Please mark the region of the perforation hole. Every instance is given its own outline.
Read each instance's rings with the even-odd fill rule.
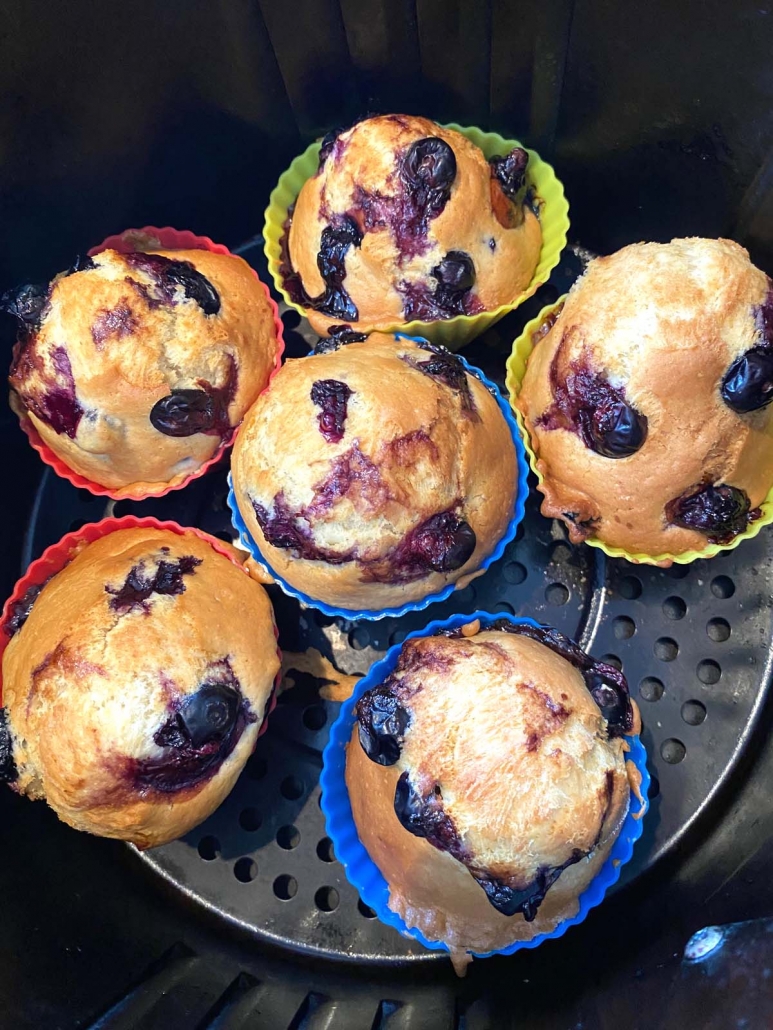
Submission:
[[[634,600],[639,598],[642,592],[642,585],[640,580],[634,576],[626,576],[621,579],[618,585],[617,590],[621,597],[628,600]]]
[[[624,616],[620,616],[615,618],[612,625],[615,638],[619,640],[629,639],[636,633],[636,626],[634,620],[629,617]]]
[[[705,705],[696,700],[690,700],[683,704],[681,710],[681,717],[688,725],[695,726],[701,725],[705,721],[707,713]]]
[[[721,575],[714,578],[710,584],[710,588],[715,597],[722,599],[727,599],[733,596],[735,592],[735,585],[732,579],[727,576]]]
[[[88,523],[86,519],[76,519],[71,521],[68,527],[68,531],[73,532],[78,530]]]
[[[697,669],[697,675],[700,681],[706,685],[714,685],[721,679],[721,666],[716,661],[709,659],[705,659],[698,664]]]
[[[665,616],[670,619],[675,621],[680,620],[684,617],[687,611],[687,606],[685,602],[681,597],[675,596],[670,596],[663,602],[662,609]]]
[[[518,585],[524,582],[527,576],[527,570],[525,566],[518,562],[509,562],[504,566],[502,571],[504,580],[513,585]]]
[[[236,861],[233,871],[236,879],[243,883],[248,883],[252,881],[256,878],[258,871],[257,865],[253,859],[249,857],[242,857]]]
[[[358,912],[365,918],[370,920],[376,918],[376,912],[360,899],[357,904]]]
[[[494,611],[500,613],[514,615],[515,611],[514,607],[510,604],[506,602],[498,602],[494,607]]]
[[[256,832],[261,826],[263,821],[261,813],[254,807],[248,807],[241,811],[239,818],[240,827],[248,832]]]
[[[681,741],[675,738],[669,738],[661,744],[660,751],[662,758],[669,764],[673,765],[678,764],[683,761],[686,755],[686,747]]]
[[[298,886],[297,880],[293,877],[287,874],[282,874],[275,879],[273,885],[273,892],[278,899],[285,901],[289,901],[297,894]]]
[[[688,565],[674,563],[670,568],[666,570],[666,573],[669,578],[680,580],[685,578],[689,573],[689,569]]]
[[[324,727],[327,721],[327,713],[322,705],[313,705],[305,709],[303,716],[303,723],[309,730],[318,731]]]
[[[648,793],[649,800],[652,801],[659,796],[660,792],[660,785],[659,781],[656,776],[651,776],[651,782],[650,787]]]
[[[552,544],[550,552],[550,560],[555,563],[560,564],[567,562],[571,557],[572,552],[570,546],[561,540]]]
[[[545,598],[548,603],[554,606],[561,606],[567,603],[569,599],[569,590],[563,584],[557,583],[553,583],[548,585],[545,591]]]
[[[639,692],[642,699],[648,702],[656,702],[660,700],[664,693],[664,684],[657,677],[647,677],[641,681],[639,688]]]
[[[619,656],[611,653],[602,655],[600,661],[612,666],[619,671],[622,671],[623,663]]]
[[[654,653],[657,658],[665,662],[670,662],[676,659],[679,651],[679,647],[676,641],[671,638],[665,637],[661,637],[656,640],[654,646]]]
[[[320,911],[327,912],[332,912],[338,907],[340,899],[339,893],[335,888],[327,886],[323,886],[316,891],[314,898],[316,906]]]
[[[370,637],[369,630],[363,626],[357,626],[349,635],[349,643],[352,648],[356,650],[361,650],[368,646],[370,642]]]
[[[297,847],[301,839],[301,835],[298,829],[293,825],[286,825],[279,828],[276,834],[276,840],[278,845],[285,850],[292,850]]]
[[[297,800],[302,796],[304,789],[304,784],[298,777],[291,775],[283,780],[280,786],[280,791],[283,797],[289,800]]]
[[[301,321],[301,317],[299,313],[293,309],[288,309],[281,314],[281,319],[283,323],[284,327],[291,330],[297,328]]]
[[[267,770],[267,763],[265,759],[254,754],[248,761],[246,767],[247,776],[251,779],[257,781],[262,779],[266,776]]]
[[[401,630],[396,630],[389,636],[389,642],[391,646],[393,646],[402,643],[405,639],[407,635],[405,631]]]
[[[328,863],[335,861],[335,855],[332,841],[329,837],[325,837],[317,843],[316,851],[318,858],[322,861]]]
[[[200,857],[206,861],[212,861],[219,857],[221,850],[221,845],[219,840],[211,834],[202,838],[198,844],[198,852]]]
[[[718,643],[726,641],[731,636],[731,628],[728,622],[721,618],[714,618],[709,621],[706,628],[707,634],[711,640]]]

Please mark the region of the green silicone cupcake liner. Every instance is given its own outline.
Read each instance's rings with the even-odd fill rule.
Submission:
[[[698,559],[708,559],[722,552],[734,549],[743,541],[754,538],[764,526],[773,523],[773,489],[771,489],[760,506],[762,515],[749,525],[745,531],[739,534],[728,544],[708,543],[703,549],[686,551],[679,554],[666,553],[655,555],[627,551],[621,548],[610,546],[596,539],[587,539],[586,544],[601,549],[608,557],[623,558],[634,564],[644,564],[668,567],[674,563],[688,564]],[[519,393],[529,357],[533,349],[533,335],[547,317],[566,301],[566,293],[554,303],[543,308],[537,316],[527,323],[521,334],[515,341],[507,363],[506,386],[518,425],[521,432],[530,466],[537,478],[537,486],[540,491],[545,478],[537,467],[537,457],[522,415],[514,403]]]
[[[543,240],[538,264],[528,288],[511,302],[475,315],[459,315],[447,320],[431,321],[414,320],[406,323],[384,323],[377,331],[404,333],[421,336],[455,351],[479,335],[535,293],[548,279],[559,260],[566,243],[569,226],[568,205],[562,185],[551,165],[541,159],[535,151],[526,148],[529,155],[527,177],[540,203],[540,218]],[[317,170],[320,144],[317,140],[295,159],[281,176],[271,195],[264,216],[264,251],[276,289],[288,305],[305,316],[305,309],[294,302],[284,288],[280,272],[281,240],[289,209],[296,199],[303,185]],[[515,140],[508,140],[495,133],[487,133],[475,127],[466,128],[452,123],[444,127],[461,133],[481,149],[487,159],[497,155],[503,155],[522,144]]]

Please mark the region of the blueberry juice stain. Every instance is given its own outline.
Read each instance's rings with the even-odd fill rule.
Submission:
[[[353,392],[346,383],[332,379],[316,380],[312,385],[310,395],[313,404],[321,409],[317,419],[321,434],[328,443],[339,443],[344,436],[349,400]]]
[[[339,319],[343,322],[357,322],[359,313],[344,284],[346,276],[346,256],[351,246],[359,248],[362,240],[362,234],[354,220],[346,215],[338,217],[335,223],[327,226],[322,230],[317,258],[317,267],[325,285],[324,291],[317,297],[310,296],[304,286],[300,276],[293,267],[289,251],[289,237],[292,220],[292,209],[284,223],[280,246],[280,273],[284,287],[294,303],[319,312],[331,318]]]
[[[564,429],[576,433],[587,448],[604,457],[615,459],[629,457],[640,449],[646,440],[648,429],[648,419],[627,401],[623,387],[613,386],[605,376],[591,368],[585,359],[572,362],[564,375],[557,370],[563,344],[556,352],[551,364],[550,373],[553,401],[549,408],[535,421],[537,425],[547,430]]]
[[[149,601],[152,595],[174,596],[184,593],[186,588],[182,577],[195,574],[195,568],[202,564],[202,560],[188,554],[175,561],[159,560],[153,573],[149,571],[143,562],[134,565],[130,570],[123,585],[117,589],[106,585],[104,590],[111,596],[109,603],[110,609],[119,615],[124,615],[132,611],[139,610],[146,614],[150,613]]]
[[[258,720],[241,692],[240,685],[227,659],[222,659],[211,666],[211,677],[194,692],[172,703],[170,716],[156,732],[152,740],[163,753],[153,758],[135,760],[133,770],[134,786],[141,790],[151,789],[163,793],[170,793],[194,787],[214,776],[236,745],[246,726]]]

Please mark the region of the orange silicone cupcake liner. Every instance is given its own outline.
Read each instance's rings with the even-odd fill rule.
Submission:
[[[17,582],[12,593],[3,606],[0,618],[0,706],[2,706],[2,661],[5,650],[12,636],[9,625],[16,604],[22,600],[31,587],[41,587],[65,568],[78,552],[82,544],[92,543],[119,530],[139,528],[170,531],[180,536],[193,535],[210,545],[215,552],[226,558],[247,576],[249,572],[224,543],[195,527],[183,527],[172,521],[161,521],[151,517],[140,518],[130,515],[119,518],[106,518],[97,523],[90,523],[64,536],[56,543],[49,546],[40,557],[31,563],[25,573]],[[276,706],[276,692],[281,676],[281,667],[275,680],[259,733],[259,737],[265,730],[267,718]],[[277,645],[277,653],[281,664],[281,651]],[[274,635],[278,638],[278,631],[274,623]]]
[[[174,490],[182,489],[194,480],[199,478],[220,461],[224,453],[234,443],[238,425],[223,441],[212,457],[180,482],[171,484],[157,484],[155,488],[143,488],[139,485],[120,488],[110,488],[95,482],[71,469],[43,440],[28,416],[22,413],[19,417],[21,426],[34,450],[38,453],[42,461],[62,478],[96,496],[104,496],[116,500],[126,499],[136,501],[151,497],[162,497]],[[91,257],[109,248],[127,254],[142,247],[146,249],[203,249],[214,253],[234,256],[225,245],[216,243],[206,236],[199,236],[189,231],[165,227],[146,226],[141,229],[129,229],[120,234],[110,236],[87,252]],[[264,291],[272,312],[277,341],[275,365],[269,377],[269,383],[281,366],[285,347],[282,322],[276,302],[272,299],[269,289],[260,279],[254,269],[250,269]]]

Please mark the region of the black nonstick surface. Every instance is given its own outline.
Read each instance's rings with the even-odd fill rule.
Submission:
[[[432,619],[479,609],[529,615],[579,639],[591,653],[623,668],[643,714],[643,736],[653,781],[644,834],[620,880],[627,884],[679,845],[741,760],[769,685],[773,567],[770,530],[713,560],[661,570],[608,559],[598,550],[569,544],[563,526],[539,515],[539,497],[532,485],[526,517],[514,541],[487,573],[445,602],[399,619],[352,622],[326,617],[271,588],[283,650],[295,652],[318,647],[343,672],[362,673],[394,643]],[[362,965],[428,964],[448,961],[380,923],[349,884],[326,836],[318,783],[324,745],[339,706],[318,696],[318,682],[296,675],[297,686],[283,693],[255,753],[229,798],[203,825],[181,840],[130,859],[143,864],[189,900],[268,944],[312,957]],[[225,500],[227,463],[219,469],[164,498],[141,502],[104,502],[45,471],[39,487],[22,555],[25,565],[68,530],[110,514],[151,515],[200,528],[230,541],[235,538]],[[525,319],[564,290],[581,268],[585,253],[574,247],[538,297],[467,348],[464,355],[501,384],[510,343]],[[285,311],[289,356],[304,354],[315,338],[292,311]],[[250,241],[241,250],[261,268],[259,241]]]

